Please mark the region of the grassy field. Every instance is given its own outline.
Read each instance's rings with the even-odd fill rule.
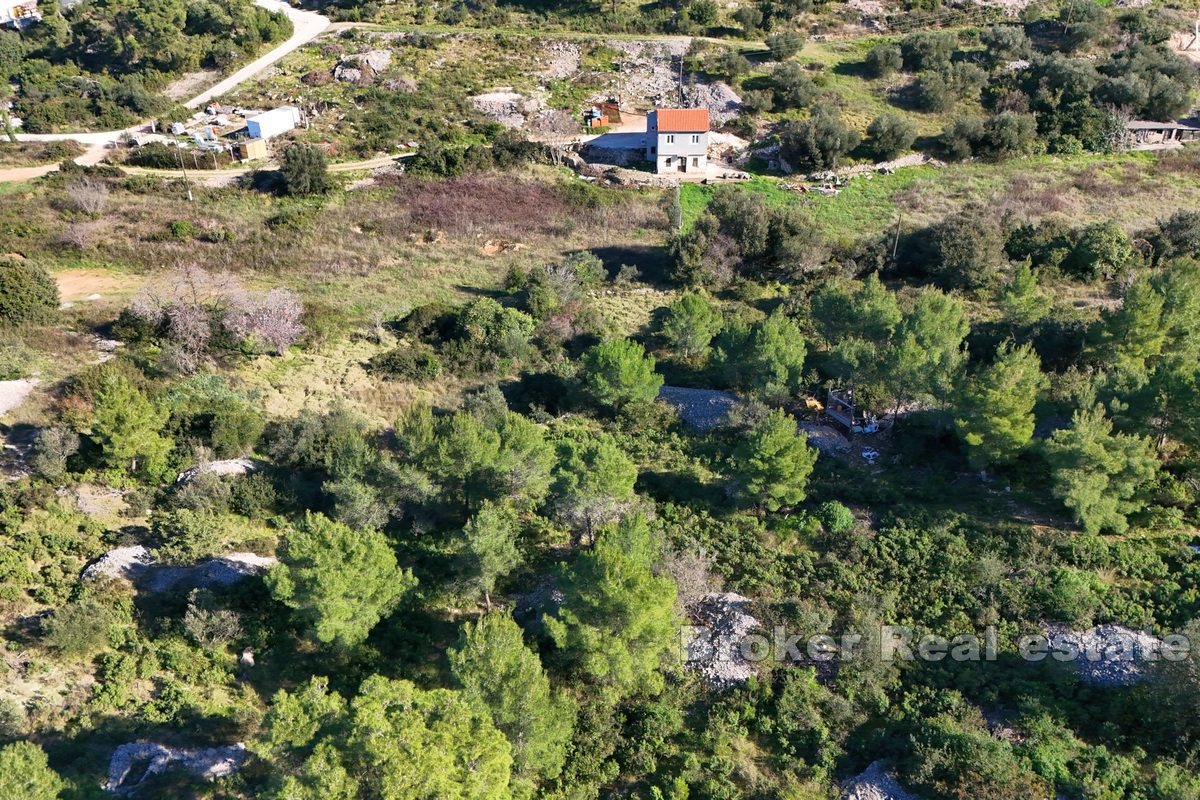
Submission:
[[[760,176],[744,185],[751,191],[761,193],[770,205],[804,207],[833,238],[849,240],[894,223],[902,214],[906,224],[925,224],[941,218],[971,199],[991,204],[997,213],[1032,219],[1056,216],[1073,223],[1095,220],[1115,220],[1133,232],[1182,209],[1200,204],[1200,187],[1194,178],[1200,167],[1200,155],[1189,151],[1176,154],[1131,153],[1106,156],[1040,156],[1000,163],[971,163],[903,168],[890,175],[873,175],[856,178],[835,197],[783,190],[778,179]],[[688,183],[680,190],[685,227],[701,215],[711,195],[711,187]]]
[[[522,173],[484,174],[443,181],[391,178],[350,191],[338,190],[316,200],[284,199],[240,189],[195,189],[196,201],[190,204],[176,187],[157,183],[151,192],[135,181],[136,192],[116,183],[103,212],[89,216],[70,209],[65,190],[53,181],[13,189],[22,203],[0,209],[0,249],[43,262],[56,276],[64,303],[65,330],[30,330],[27,343],[38,355],[37,374],[46,390],[103,357],[93,332],[111,320],[143,288],[160,292],[162,279],[177,265],[196,265],[211,273],[230,273],[251,288],[289,287],[307,304],[312,339],[302,353],[235,364],[236,380],[262,392],[269,413],[283,415],[343,398],[382,425],[416,397],[433,390],[439,403],[453,402],[463,387],[442,380],[434,389],[368,377],[361,364],[390,345],[361,334],[428,302],[456,303],[500,293],[509,270],[556,262],[573,251],[591,249],[601,254],[613,275],[624,264],[652,270],[660,263],[667,219],[661,192],[594,190],[585,203],[569,190],[579,182],[561,170],[537,166]],[[638,284],[609,287],[597,301],[612,330],[626,335],[645,330],[655,309],[670,301],[671,294]],[[42,406],[31,402],[26,408],[29,422],[38,420]],[[192,225],[182,236],[171,226],[182,219]]]

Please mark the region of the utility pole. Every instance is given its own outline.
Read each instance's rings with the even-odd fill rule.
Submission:
[[[193,195],[191,189],[189,180],[186,171],[186,169],[180,148],[177,145],[176,149],[179,162],[182,172],[187,193],[187,198],[189,202],[193,201]]]
[[[903,216],[902,211],[898,217],[891,256],[891,261],[893,266],[895,265],[898,251],[898,246],[899,238]]]

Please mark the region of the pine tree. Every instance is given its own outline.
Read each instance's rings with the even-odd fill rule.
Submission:
[[[595,403],[618,410],[630,405],[649,403],[656,399],[663,380],[655,370],[655,359],[646,353],[642,345],[628,340],[621,339],[601,343],[588,349],[581,358],[583,389]]]
[[[1029,345],[1013,348],[1005,344],[998,349],[995,361],[967,380],[957,411],[956,427],[968,451],[968,458],[973,467],[983,470],[992,465],[1008,462],[1030,443],[1034,429],[1033,409],[1040,393],[1049,384],[1041,371],[1040,359]]]
[[[817,458],[817,450],[808,446],[805,434],[798,431],[796,421],[785,410],[777,409],[770,412],[735,449],[732,461],[743,493],[752,503],[773,512],[784,506],[793,506],[805,500],[807,483]]]
[[[286,777],[278,790],[269,796],[270,800],[356,800],[360,795],[359,781],[344,767],[342,755],[334,745],[328,742],[322,742],[317,745],[310,756],[304,761],[297,774]]]
[[[376,674],[363,682],[357,696],[349,704],[328,689],[326,679],[314,678],[298,695],[278,692],[264,722],[268,729],[267,739],[256,749],[287,774],[276,791],[265,795],[273,800],[352,800],[359,797],[386,798],[441,798],[445,800],[511,800],[511,748],[479,699],[446,689],[422,690],[407,680],[390,680]],[[304,758],[298,769],[291,766]]]
[[[362,642],[374,627],[417,582],[410,571],[399,568],[394,552],[383,534],[374,530],[355,531],[322,515],[308,512],[302,524],[289,531],[279,552],[280,561],[267,575],[266,582],[275,599],[296,610],[312,627],[315,640],[345,649]]]
[[[1127,434],[1113,433],[1113,425],[1101,405],[1091,409],[1076,412],[1070,428],[1056,431],[1046,443],[1045,450],[1053,481],[1052,491],[1074,513],[1076,521],[1090,534],[1104,530],[1122,534],[1128,527],[1127,516],[1145,506],[1144,491],[1159,469],[1148,439]]]
[[[643,516],[635,515],[601,532],[593,549],[581,554],[572,568],[566,573],[563,586],[565,599],[556,616],[545,618],[546,626],[555,643],[582,675],[597,685],[607,699],[613,703],[637,693],[658,694],[664,686],[662,667],[677,639],[677,623],[674,609],[676,588],[671,578],[655,574],[654,567],[659,554],[659,544]]]
[[[690,292],[683,295],[668,308],[662,327],[662,335],[675,350],[686,359],[697,359],[708,350],[710,343],[722,327],[722,320],[719,313],[705,296],[696,292]]]
[[[351,703],[350,728],[346,746],[347,760],[367,791],[366,796],[382,798],[437,798],[441,800],[509,800],[512,760],[510,744],[493,723],[487,710],[460,692],[443,689],[421,690],[409,681],[372,676],[363,683],[359,695]]]
[[[465,625],[461,645],[449,652],[451,670],[468,698],[476,700],[489,709],[495,725],[507,738],[512,746],[514,781],[527,785],[531,791],[535,781],[554,779],[561,772],[571,738],[575,707],[568,697],[553,691],[537,653],[525,645],[520,628],[507,613],[488,613],[478,623]]]
[[[558,515],[572,527],[577,541],[593,538],[598,528],[615,521],[630,503],[638,473],[636,466],[608,435],[583,438],[568,438],[559,445],[559,465],[554,486]]]
[[[1132,377],[1144,379],[1149,369],[1149,362],[1161,353],[1167,340],[1168,330],[1163,320],[1164,298],[1148,281],[1142,280],[1127,288],[1120,308],[1103,312],[1093,351],[1100,362]]]
[[[925,289],[920,294],[912,311],[904,316],[896,331],[887,367],[887,380],[896,408],[914,397],[931,397],[946,400],[967,356],[963,344],[970,327],[966,312],[962,302],[935,289]]]
[[[887,394],[886,386],[893,337],[903,318],[895,295],[873,273],[851,291],[840,286],[822,290],[813,300],[812,315],[821,338],[826,342],[828,353],[825,368],[835,377],[858,387],[862,395]]]
[[[41,747],[31,742],[17,741],[0,748],[0,800],[56,800],[65,787],[65,783],[50,767],[46,756]]]
[[[1009,281],[1003,286],[998,295],[998,304],[1007,322],[1015,326],[1023,327],[1031,325],[1043,318],[1049,310],[1050,300],[1040,289],[1036,275],[1027,259],[1015,265]]]
[[[802,385],[802,372],[807,352],[806,342],[798,325],[781,311],[776,311],[751,329],[744,351],[738,354],[739,360],[738,370],[742,373],[747,384],[765,398],[776,400],[786,400],[795,395]]]
[[[470,582],[483,596],[486,607],[490,611],[492,607],[491,596],[497,581],[517,566],[521,560],[521,555],[516,543],[517,521],[511,510],[485,501],[463,530],[466,554],[470,564]]]
[[[167,456],[172,448],[172,442],[160,434],[168,418],[167,410],[159,409],[125,376],[117,373],[108,373],[103,379],[95,395],[91,437],[100,448],[104,461],[108,466],[159,478],[165,468]]]

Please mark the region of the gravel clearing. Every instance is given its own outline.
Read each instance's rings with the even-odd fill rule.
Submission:
[[[176,765],[201,778],[210,780],[231,775],[238,771],[247,757],[245,745],[241,743],[216,748],[172,748],[158,743],[135,742],[118,746],[110,758],[108,779],[104,786],[105,791],[118,795],[128,795],[134,793],[147,778],[159,774]],[[141,777],[131,778],[135,767],[140,767]]]
[[[681,418],[688,426],[701,431],[711,430],[725,423],[733,409],[739,401],[734,395],[718,390],[701,389],[667,386],[660,387],[659,398],[677,409]]]
[[[649,41],[613,40],[605,43],[621,54],[614,60],[616,92],[624,97],[627,103],[643,100],[655,105],[674,105],[679,100],[679,84],[677,60],[687,52],[690,40],[684,36],[675,38]]]
[[[19,379],[21,380],[0,381],[0,417],[21,405],[32,392],[38,383],[38,379]]]
[[[122,578],[134,582],[143,575],[154,565],[155,561],[148,548],[140,545],[121,547],[110,550],[83,570],[82,577],[86,580],[94,580],[100,578]]]
[[[695,629],[691,631],[693,637],[686,647],[686,666],[701,675],[709,686],[715,689],[723,689],[746,683],[755,671],[754,664],[743,656],[741,643],[746,635],[761,625],[749,612],[753,600],[735,593],[712,593],[705,596],[687,610]]]
[[[191,567],[178,567],[166,566],[154,568],[147,573],[146,579],[138,583],[150,592],[166,592],[181,588],[201,588],[228,587],[241,580],[259,575],[267,571],[278,560],[273,557],[266,557],[251,553],[232,553],[201,562]]]
[[[176,483],[187,483],[194,479],[201,474],[211,473],[220,476],[228,476],[232,475],[239,476],[246,475],[259,469],[262,465],[248,458],[231,459],[210,461],[189,469],[180,474],[177,479]]]
[[[149,592],[165,592],[181,588],[214,587],[227,587],[243,579],[261,575],[277,562],[276,558],[245,552],[231,553],[203,561],[193,566],[175,566],[159,564],[149,549],[141,545],[136,545],[112,549],[83,569],[82,578],[87,581],[102,578],[126,579],[140,589]]]
[[[863,772],[843,784],[843,800],[919,800],[917,796],[905,790],[892,775],[883,761],[874,761]]]
[[[840,431],[829,425],[807,422],[800,422],[799,426],[805,433],[809,443],[818,449],[823,454],[830,455],[848,452],[850,448],[850,442]]]
[[[943,167],[946,163],[919,153],[913,153],[898,158],[894,160],[869,164],[860,164],[812,174],[810,178],[821,181],[829,180],[835,177],[854,177],[868,175],[881,171],[891,171],[902,168],[920,166]]]
[[[1080,655],[1074,660],[1081,681],[1098,686],[1121,687],[1133,685],[1149,678],[1151,668],[1162,645],[1162,640],[1143,632],[1117,625],[1101,625],[1085,631],[1072,631],[1060,626],[1053,626],[1048,629],[1049,635],[1076,649]],[[1063,649],[1055,644],[1053,649]],[[1045,660],[1053,660],[1052,654]]]

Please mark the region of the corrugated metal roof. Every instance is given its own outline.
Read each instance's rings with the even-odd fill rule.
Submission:
[[[663,108],[656,110],[657,128],[660,132],[707,132],[710,127],[709,110],[704,108],[696,109],[673,109]]]

